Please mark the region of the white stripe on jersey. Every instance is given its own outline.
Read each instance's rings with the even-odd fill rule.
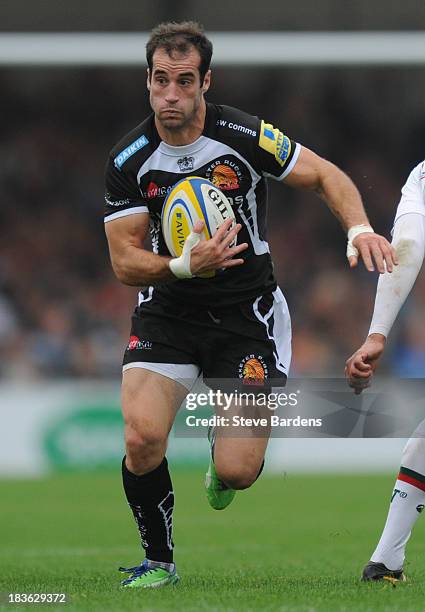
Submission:
[[[104,219],[104,222],[107,223],[115,219],[135,214],[145,213],[149,213],[149,210],[147,206],[137,206],[139,207],[135,207],[123,210],[124,211],[119,211],[108,216]]]
[[[241,161],[249,169],[252,184],[247,194],[248,211],[243,210],[243,205],[239,206],[238,211],[247,229],[256,255],[261,255],[270,252],[268,242],[260,239],[257,216],[257,203],[255,195],[255,188],[261,177],[244,157],[237,151],[225,144],[203,135],[190,145],[175,147],[162,142],[154,152],[143,164],[137,174],[137,181],[139,185],[141,177],[149,171],[155,170],[176,173],[181,173],[177,161],[183,156],[194,156],[193,173],[201,167],[209,164],[216,158],[228,155],[232,155]]]
[[[137,174],[137,181],[139,185],[141,177],[149,171],[153,171],[157,170],[179,174],[183,174],[179,169],[178,161],[181,157],[188,156],[196,156],[195,164],[193,167],[194,172],[198,168],[211,162],[215,156],[222,155],[229,151],[233,153],[233,150],[218,142],[212,140],[202,135],[199,139],[190,145],[178,146],[174,147],[161,142],[157,149],[148,157],[139,170]],[[222,146],[227,149],[224,153]],[[211,146],[212,142],[216,146]],[[241,159],[240,155],[237,156]]]
[[[248,218],[243,209],[243,203],[238,207],[238,211],[248,231],[256,255],[261,255],[270,252],[268,242],[260,239],[257,217],[257,203],[255,195],[255,188],[261,177],[255,173],[255,177],[252,175],[252,185],[246,196],[249,206],[248,211],[252,214]],[[248,219],[251,218],[253,223],[253,229]]]
[[[267,176],[273,178],[278,181],[282,181],[285,177],[289,175],[296,163],[298,159],[299,155],[301,151],[301,145],[297,142],[296,144],[293,156],[290,162],[282,174],[278,177],[277,178],[267,173],[264,173],[264,176]]]
[[[152,300],[154,288],[153,286],[149,286],[148,289],[148,293],[147,297],[144,296],[143,291],[140,291],[138,295],[138,304],[140,307],[140,304],[147,302],[151,300]]]
[[[156,219],[150,218],[149,228],[152,246],[152,250],[154,254],[158,254],[159,250],[159,239],[161,231],[161,225],[160,221]]]
[[[291,359],[292,350],[291,349],[291,322],[288,307],[286,301],[279,286],[273,293],[274,300],[270,309],[264,317],[258,310],[259,303],[263,296],[256,299],[253,305],[253,310],[256,317],[259,321],[265,325],[267,335],[273,344],[275,348],[273,352],[275,359],[277,369],[288,375]],[[269,320],[273,314],[274,320],[274,324],[270,330]]]

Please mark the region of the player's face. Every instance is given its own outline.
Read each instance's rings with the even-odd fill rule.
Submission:
[[[204,93],[208,90],[210,81],[210,70],[206,75],[203,83],[201,86],[199,73],[200,57],[199,53],[193,46],[188,54],[173,53],[171,58],[166,51],[160,48],[155,51],[152,62],[152,74],[148,74],[148,88],[150,92],[150,103],[157,119],[163,127],[169,130],[179,130],[191,123],[200,107],[202,102]]]

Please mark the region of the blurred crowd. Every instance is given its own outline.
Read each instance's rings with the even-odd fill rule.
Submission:
[[[120,137],[142,120],[149,112],[142,69],[78,70],[3,69],[0,73],[4,127],[1,141],[0,274],[0,380],[58,377],[119,378],[122,354],[128,339],[131,314],[138,290],[120,285],[111,272],[103,225],[103,168],[109,150]],[[406,71],[370,69],[297,70],[216,68],[209,100],[237,106],[274,123],[296,140],[338,164],[353,178],[362,193],[372,224],[388,238],[400,190],[411,168],[424,157],[422,146],[425,131],[419,94],[414,96],[415,70]],[[377,278],[360,267],[350,271],[345,260],[345,237],[339,225],[319,199],[310,193],[298,192],[274,183],[270,185],[269,238],[277,277],[292,312],[294,340],[293,375],[342,376],[345,360],[366,336]],[[425,281],[420,279],[393,332],[382,370],[395,376],[425,376]]]

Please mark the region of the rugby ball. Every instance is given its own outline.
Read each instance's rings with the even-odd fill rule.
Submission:
[[[226,219],[231,218],[233,222],[231,227],[235,226],[235,216],[231,204],[224,194],[211,182],[204,178],[193,176],[182,179],[176,183],[167,196],[162,209],[162,230],[165,242],[170,254],[174,257],[180,257],[186,239],[197,220],[204,220],[204,226],[200,240],[208,240],[212,238],[219,227]],[[231,245],[236,244],[236,237]]]

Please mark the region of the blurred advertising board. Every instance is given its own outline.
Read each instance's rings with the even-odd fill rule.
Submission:
[[[120,409],[120,383],[63,381],[59,382],[27,382],[23,385],[15,384],[0,384],[0,477],[27,476],[41,476],[57,470],[119,469],[124,450],[123,427]],[[277,473],[294,472],[366,472],[391,471],[396,469],[405,440],[401,438],[366,439],[362,438],[271,438],[266,461],[266,469]],[[196,436],[183,433],[186,420],[191,413],[184,405],[179,412],[176,425],[170,437],[167,455],[173,467],[206,467],[208,462],[207,426],[198,431]],[[210,407],[206,406],[196,414],[207,419],[212,415]]]
[[[0,476],[14,475],[31,476],[41,475],[55,470],[113,468],[119,469],[124,452],[123,427],[120,409],[120,383],[87,382],[83,383],[68,382],[42,383],[30,382],[24,386],[12,384],[0,385]],[[168,455],[173,463],[179,465],[206,464],[208,460],[208,444],[206,439],[191,440],[189,445],[184,437],[179,439],[171,437]]]

